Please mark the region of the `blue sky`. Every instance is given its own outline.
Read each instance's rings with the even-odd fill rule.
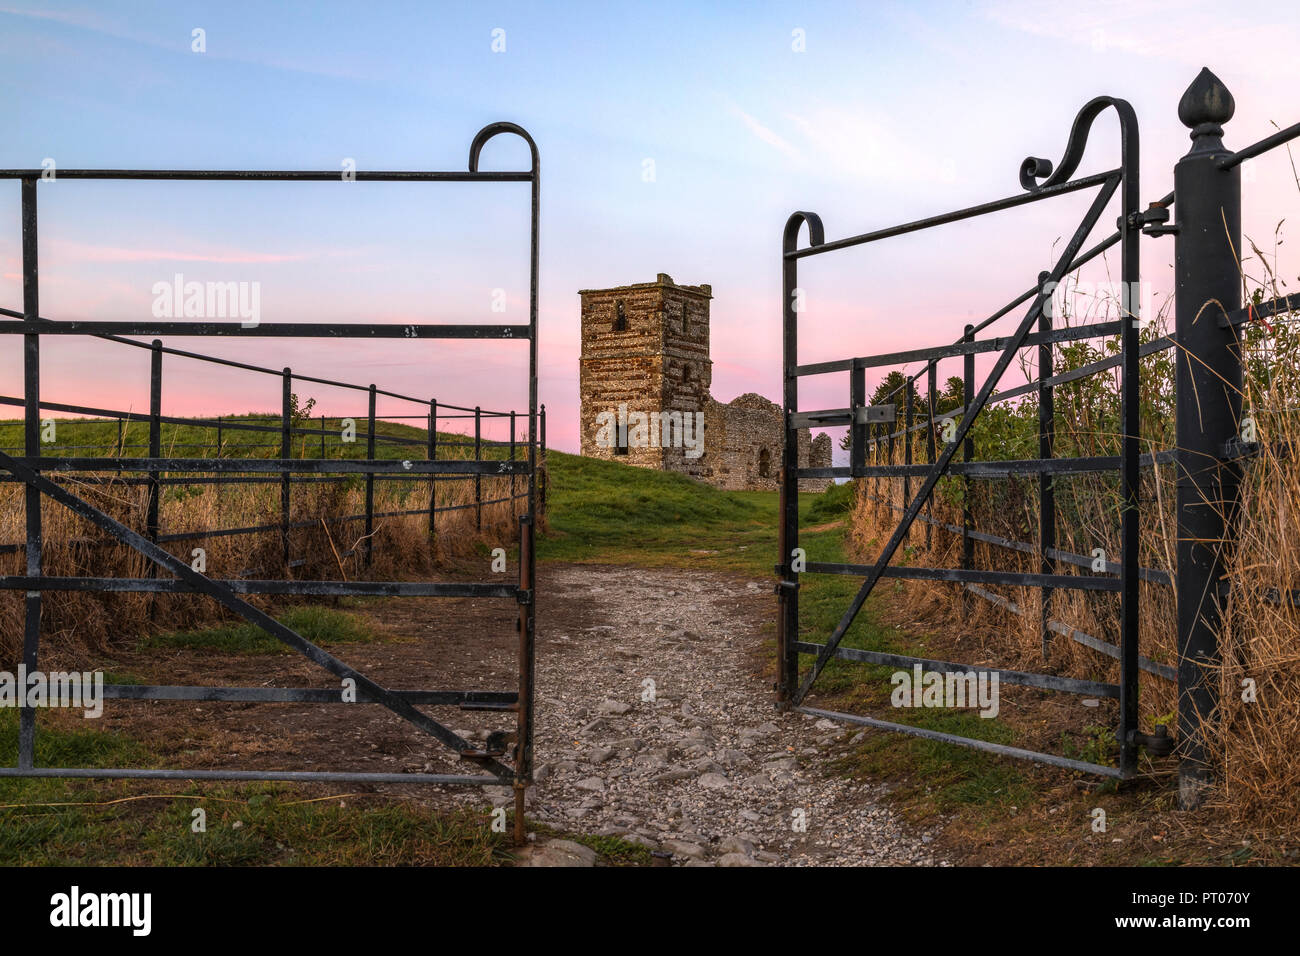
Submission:
[[[942,3],[784,4],[25,3],[0,0],[0,167],[101,167],[338,169],[349,156],[362,168],[463,169],[471,136],[490,121],[511,120],[529,129],[542,151],[542,390],[555,446],[577,449],[578,289],[650,280],[659,272],[713,287],[714,396],[727,400],[746,390],[779,396],[779,240],[785,217],[800,207],[821,213],[830,239],[1018,192],[1018,163],[1030,153],[1058,160],[1078,107],[1100,92],[1130,98],[1143,124],[1143,196],[1153,200],[1171,188],[1172,165],[1189,144],[1175,113],[1178,97],[1203,64],[1217,71],[1238,99],[1227,142],[1240,147],[1298,119],[1293,51],[1300,41],[1300,16],[1286,3],[1109,2],[1072,5],[1001,0]],[[527,195],[525,185],[263,184],[114,184],[65,182],[41,184],[42,313],[54,319],[147,317],[153,283],[183,271],[187,279],[260,282],[264,321],[492,321],[491,290],[506,289],[510,321],[527,317]],[[838,256],[805,271],[816,332],[805,335],[805,361],[948,341],[1029,285],[1088,202],[1083,194],[1053,204]],[[521,347],[241,340],[176,342],[201,351],[470,404],[519,406],[524,400]],[[148,401],[141,357],[104,344],[52,342],[42,355],[46,399],[141,408]],[[180,414],[276,408],[279,383],[189,369],[167,377],[166,410]],[[1246,229],[1266,241],[1298,196],[1286,155],[1272,155],[1247,180]],[[21,306],[17,183],[0,186],[0,306]],[[1081,173],[1114,166],[1118,143],[1112,115],[1100,120]],[[504,138],[488,147],[485,168],[524,168],[524,149]],[[16,340],[0,359],[0,391],[21,393]],[[1149,281],[1166,288],[1170,248],[1146,245]],[[323,390],[316,396],[329,414],[360,411],[355,401]],[[842,406],[838,380],[807,397]],[[191,51],[193,29],[203,29],[207,52]],[[505,52],[492,52],[493,29],[505,30]]]

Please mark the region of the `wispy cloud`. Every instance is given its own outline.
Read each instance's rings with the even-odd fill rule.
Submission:
[[[241,250],[226,250],[202,252],[108,246],[65,240],[51,240],[50,250],[63,258],[75,261],[90,262],[160,262],[167,261],[190,262],[204,262],[228,264],[263,264],[302,261],[312,257],[304,254],[265,253]]]
[[[749,131],[759,140],[791,158],[800,159],[800,151],[770,128],[732,102],[727,101],[727,109],[732,115],[738,118]]]
[[[1197,63],[1226,49],[1257,49],[1262,52],[1278,51],[1279,55],[1251,58],[1250,68],[1293,70],[1293,58],[1283,52],[1293,49],[1298,36],[1294,21],[1279,21],[1279,14],[1292,14],[1284,6],[1253,3],[1244,0],[1231,6],[1197,0],[1098,0],[1092,3],[1067,7],[1045,0],[988,0],[979,8],[983,17],[1000,26],[1035,36],[1062,41],[1100,53],[1116,52],[1155,59]]]

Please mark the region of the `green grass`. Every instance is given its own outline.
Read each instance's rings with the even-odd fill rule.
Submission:
[[[539,560],[717,571],[773,581],[777,554],[778,495],[773,492],[723,491],[682,476],[551,451],[547,459],[549,486],[546,532],[538,539]],[[381,851],[406,860],[435,858],[484,863],[495,860],[500,846],[480,833],[482,821],[411,818],[404,808],[283,807],[275,791],[230,790],[230,811],[209,807],[209,833],[193,840],[187,826],[192,805],[182,801],[152,810],[154,825],[139,851],[154,859],[185,863],[356,862]],[[960,747],[896,735],[872,734],[835,772],[882,777],[909,776],[934,796],[927,804],[940,812],[965,805],[998,807],[1028,799],[1023,775],[1008,761]],[[884,708],[891,720],[1012,744],[1015,733],[1003,723],[966,712],[888,709],[890,669],[832,660],[816,685],[824,703],[861,712]],[[799,497],[800,525],[824,529],[800,534],[809,561],[845,562],[844,537],[853,491],[846,485]],[[819,644],[831,633],[862,581],[852,576],[808,575],[800,582],[801,638]],[[153,636],[141,646],[251,654],[280,653],[284,646],[258,629],[242,623]],[[896,584],[884,583],[845,635],[844,646],[924,656],[927,636],[880,625],[874,610]],[[376,637],[352,614],[306,605],[286,612],[279,619],[315,643],[368,642]],[[649,861],[644,849],[624,841],[568,834],[594,848],[608,863],[634,865]],[[95,813],[66,811],[61,818],[73,836],[56,838],[51,858],[79,859],[68,843],[78,834],[94,836]],[[181,426],[164,427],[164,452],[184,456],[210,453],[180,448],[187,442],[212,441],[210,430]],[[419,439],[418,446],[379,446],[379,456],[423,458],[423,429],[380,422],[377,432]],[[116,425],[60,423],[60,444],[89,443],[96,427],[101,441],[116,442]],[[0,840],[0,859],[25,859],[41,841],[33,836],[16,851]],[[363,457],[365,441],[345,446],[329,439],[325,454]],[[14,426],[0,425],[0,445],[18,443],[20,434]],[[233,443],[268,441],[268,435],[227,433]],[[318,440],[295,444],[295,454],[320,455]],[[37,813],[34,833],[49,838],[53,832]],[[52,785],[67,791],[75,785],[56,781],[22,786]],[[99,741],[106,755],[122,743]],[[332,844],[363,847],[354,854]],[[223,452],[233,456],[239,446],[228,443]],[[767,629],[774,632],[775,599]],[[95,854],[84,839],[81,852]],[[270,456],[277,448],[250,453]],[[464,440],[448,434],[439,440]]]
[[[1033,800],[1033,789],[1018,764],[988,753],[927,739],[888,733],[871,733],[849,754],[832,763],[831,772],[850,777],[866,776],[898,780],[907,778],[908,784],[898,787],[895,795],[903,799],[923,793],[927,795],[925,806],[928,811],[948,813],[964,806],[983,808],[986,812],[1000,813],[1010,806],[1025,806]],[[987,719],[970,712],[936,709],[899,710],[889,717],[895,722],[1002,744],[1014,744],[1014,731],[998,719]]]
[[[140,649],[170,649],[203,650],[225,653],[258,655],[296,652],[262,629],[246,622],[197,629],[167,632],[142,638],[139,644]],[[275,618],[314,644],[369,643],[380,639],[363,619],[356,615],[319,606],[305,605],[288,609]]]
[[[34,778],[0,778],[0,865],[392,865],[489,866],[506,862],[506,837],[492,832],[488,811],[461,810],[436,812],[405,804],[374,803],[352,794],[307,803],[296,788],[280,784],[176,788],[170,783]],[[143,744],[118,734],[92,729],[65,729],[42,713],[36,739],[36,761],[39,766],[88,767],[154,767],[157,759]],[[12,766],[17,762],[17,710],[0,708],[0,764]],[[192,824],[196,807],[205,811],[206,832],[195,833]]]

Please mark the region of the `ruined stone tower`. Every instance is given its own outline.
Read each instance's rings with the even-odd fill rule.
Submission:
[[[776,490],[784,437],[780,407],[756,393],[746,393],[727,405],[712,399],[709,327],[711,285],[679,285],[662,272],[653,282],[581,291],[581,341],[580,376],[581,454],[654,469],[681,472],[723,488]],[[813,439],[805,429],[798,434],[798,459],[801,466],[826,467],[831,463],[831,439],[824,433]],[[800,486],[806,490],[822,490],[829,479],[803,479]]]
[[[674,412],[693,415],[706,412],[712,375],[709,354],[709,321],[710,285],[678,286],[664,273],[651,282],[599,290],[581,290],[580,402],[582,411],[581,452],[584,456],[614,458],[630,464],[706,477],[702,457],[690,457],[685,444],[662,440],[646,448],[628,428],[616,431],[611,440],[599,444],[597,417],[603,412],[619,417],[620,411],[650,413]]]

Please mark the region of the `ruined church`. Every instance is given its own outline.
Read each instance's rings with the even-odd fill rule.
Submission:
[[[580,412],[581,454],[653,469],[679,472],[724,489],[777,490],[784,435],[781,407],[752,391],[724,404],[712,398],[709,333],[711,285],[678,285],[667,274],[658,274],[656,281],[581,292]],[[799,467],[830,467],[831,439],[824,433],[812,439],[805,428],[797,433]],[[801,490],[824,490],[830,479],[801,479]]]

